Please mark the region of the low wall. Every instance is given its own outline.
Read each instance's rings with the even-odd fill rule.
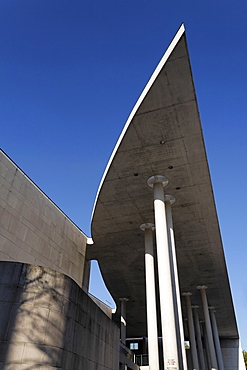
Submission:
[[[222,339],[220,342],[221,346],[222,354],[225,370],[246,370],[243,357],[242,350],[239,339]]]
[[[117,370],[119,365],[119,329],[72,279],[56,271],[44,267],[12,262],[0,262],[0,369],[11,370],[51,369],[86,370]]]
[[[84,270],[87,236],[54,204],[0,149],[0,186],[1,190],[0,195],[0,260],[21,262],[44,266],[61,272],[69,276],[73,279],[81,286],[83,285],[83,277],[87,286],[88,276],[84,275]]]

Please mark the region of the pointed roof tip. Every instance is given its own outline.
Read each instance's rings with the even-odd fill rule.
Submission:
[[[176,44],[179,40],[185,33],[185,26],[183,22],[178,29],[178,30],[175,35],[170,45],[172,44]]]
[[[135,114],[142,103],[148,92],[164,66],[171,54],[182,37],[185,33],[185,28],[184,23],[182,23],[165,52],[143,90],[131,112],[114,148],[109,159],[106,167],[100,182],[96,196],[94,205],[91,218],[91,223],[93,218],[96,205],[100,191],[111,164],[123,138]]]
[[[160,61],[154,72],[154,75],[156,71],[161,69],[165,64],[172,52],[173,51],[180,40],[185,34],[185,27],[184,23],[182,23],[176,33],[169,45],[166,51]]]
[[[184,22],[182,22],[179,28],[179,30],[183,31],[184,33],[185,31],[185,26]]]
[[[170,44],[171,46],[173,43],[174,48],[175,46],[183,35],[185,34],[185,27],[184,23],[181,23],[181,24],[172,40]]]

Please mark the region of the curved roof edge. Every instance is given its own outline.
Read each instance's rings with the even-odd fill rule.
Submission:
[[[167,49],[154,71],[148,82],[142,92],[132,110],[117,141],[117,142],[112,152],[100,182],[96,196],[91,217],[91,222],[93,217],[95,208],[99,194],[105,178],[108,172],[110,166],[116,153],[125,134],[134,116],[144,99],[159,74],[164,66],[169,57],[185,32],[185,28],[184,23],[182,23],[176,34]]]

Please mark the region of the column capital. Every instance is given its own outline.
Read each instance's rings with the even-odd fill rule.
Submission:
[[[151,177],[147,180],[147,185],[152,188],[153,188],[154,184],[158,183],[162,183],[163,187],[167,186],[169,182],[169,179],[164,176],[160,175],[156,175]]]
[[[199,305],[192,305],[191,307],[194,309],[198,309],[199,307]]]
[[[203,290],[201,289],[205,289],[209,288],[205,285],[198,285],[197,288],[198,289]]]
[[[170,202],[171,205],[174,204],[176,200],[174,196],[170,195],[165,195],[165,200],[166,202]]]
[[[216,307],[212,306],[207,307],[210,309],[208,310],[212,310],[210,311],[216,312],[215,309],[215,308]]]
[[[147,229],[151,229],[152,231],[155,230],[155,225],[152,223],[145,223],[141,225],[140,224],[140,228],[143,232],[144,231]]]
[[[130,300],[127,298],[119,298],[119,301],[125,301],[126,302]]]
[[[192,296],[192,293],[190,292],[186,292],[182,293],[182,296]]]

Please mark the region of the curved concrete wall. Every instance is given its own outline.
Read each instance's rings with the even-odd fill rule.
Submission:
[[[73,279],[82,287],[83,281],[85,257],[87,237],[24,173],[0,150],[0,182],[1,188],[0,211],[0,260],[21,262],[44,266],[61,272],[69,276]]]
[[[46,369],[106,370],[118,370],[119,356],[119,329],[72,279],[56,271],[43,267],[12,262],[0,262],[0,310],[1,314],[0,327],[0,368],[9,370]]]

